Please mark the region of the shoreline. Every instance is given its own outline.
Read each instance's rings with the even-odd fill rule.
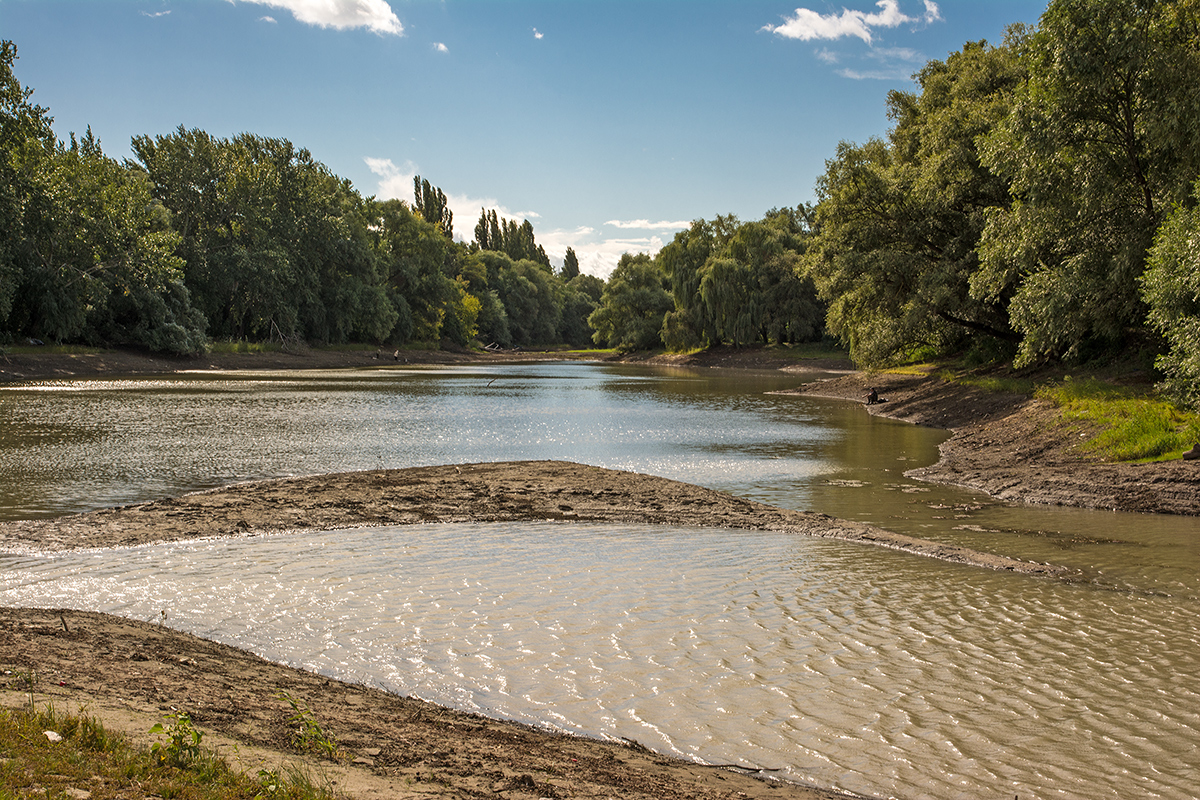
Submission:
[[[702,765],[653,753],[633,742],[590,739],[468,714],[266,661],[250,653],[157,625],[93,612],[0,608],[0,671],[35,670],[40,679],[34,701],[88,713],[137,742],[150,743],[149,728],[166,714],[185,710],[205,735],[205,742],[235,753],[245,770],[295,763],[331,781],[339,796],[414,798],[481,796],[512,798],[747,798],[845,799],[839,792],[768,780],[769,771]],[[517,520],[605,521],[740,528],[839,538],[972,565],[1072,580],[1072,571],[941,545],[822,515],[775,508],[677,481],[563,462],[542,461],[474,464],[324,475],[246,483],[140,504],[49,519],[0,523],[0,546],[16,550],[125,546],[198,537],[412,523]],[[1003,500],[1196,515],[1200,512],[1200,467],[1182,462],[1140,466],[1104,464],[1073,449],[1077,433],[1054,426],[1051,411],[1022,396],[989,395],[921,376],[863,375],[836,363],[798,364],[729,349],[705,354],[634,359],[636,363],[702,367],[846,372],[834,378],[807,383],[793,392],[862,402],[868,385],[878,386],[886,401],[864,410],[908,422],[951,429],[937,465],[908,472],[911,477],[977,488]],[[280,354],[223,356],[203,366],[131,356],[12,356],[0,362],[0,381],[175,372],[181,369],[322,369],[382,366],[368,351],[317,358]],[[281,690],[306,703],[347,753],[340,763],[319,761],[290,749],[287,706],[277,698]],[[409,364],[492,363],[563,359],[563,354],[509,353],[500,356],[435,352],[413,357]],[[0,678],[0,704],[29,705],[29,695],[11,678]],[[41,360],[32,375],[13,378],[13,359]]]
[[[1092,431],[1082,425],[1065,422],[1049,403],[1018,394],[991,393],[919,375],[853,373],[799,387],[794,393],[857,401],[870,413],[914,424],[949,429],[953,435],[939,446],[939,460],[935,464],[905,472],[906,476],[933,483],[963,486],[1008,503],[1073,507],[1126,512],[1200,516],[1200,461],[1171,460],[1137,464],[1106,462],[1078,445]],[[864,398],[870,386],[876,387],[884,401],[875,405],[865,405]]]

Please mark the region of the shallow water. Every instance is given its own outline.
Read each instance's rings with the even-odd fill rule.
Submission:
[[[536,523],[479,525],[429,525],[170,544],[46,557],[0,556],[0,604],[97,609],[153,621],[167,611],[169,624],[293,665],[472,711],[593,735],[625,737],[690,759],[779,769],[778,777],[876,796],[1070,798],[1195,797],[1200,789],[1200,608],[1194,603],[963,567],[869,546],[760,532]]]
[[[0,603],[100,609],[151,620],[168,609],[170,624],[292,663],[468,709],[598,735],[627,736],[654,748],[712,762],[781,767],[783,777],[870,794],[903,797],[1200,797],[1200,646],[1200,520],[1000,505],[976,493],[909,480],[903,471],[932,462],[945,433],[869,416],[854,403],[765,393],[801,383],[795,376],[563,364],[443,369],[196,375],[154,379],[55,381],[0,388],[0,518],[43,516],[150,499],[247,479],[378,467],[553,458],[663,475],[785,507],[816,510],[924,537],[1082,569],[1092,583],[1077,585],[972,569],[872,547],[760,533],[578,525],[432,526],[181,544],[50,557],[3,556]]]

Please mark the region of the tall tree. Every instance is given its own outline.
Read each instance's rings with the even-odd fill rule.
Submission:
[[[453,239],[453,215],[444,192],[439,188],[431,185],[429,181],[423,179],[417,174],[414,178],[414,203],[413,207],[422,217],[426,221],[437,226],[448,239]]]
[[[13,68],[18,57],[16,46],[9,40],[0,41],[0,329],[11,329],[5,322],[12,308],[13,301],[34,253],[24,231],[25,213],[30,204],[38,202],[38,176],[53,154],[57,143],[51,127],[52,120],[47,109],[30,102],[33,90],[22,85],[16,77]]]
[[[1011,324],[1021,336],[1018,363],[1058,357],[1079,358],[1121,343],[1142,327],[1146,312],[1137,288],[1153,235],[1172,206],[1188,203],[1190,183],[1200,171],[1200,50],[1197,46],[1197,3],[1136,0],[1052,0],[1036,29],[1019,38],[1017,47],[1028,74],[1009,116],[984,142],[982,163],[1011,182],[1013,205],[993,210],[981,243],[982,268],[971,284],[975,297],[998,300],[1011,293]]]
[[[1168,342],[1169,350],[1155,362],[1165,377],[1161,388],[1184,404],[1200,410],[1200,179],[1195,184],[1194,198],[1199,202],[1190,209],[1180,206],[1171,215],[1160,229],[1150,252],[1148,267],[1141,279],[1142,295],[1149,308],[1149,321]]]
[[[563,280],[569,282],[580,274],[580,270],[578,258],[572,247],[568,247],[565,254],[561,275]]]
[[[588,322],[594,330],[593,341],[622,350],[650,349],[661,346],[660,332],[665,315],[674,307],[666,288],[665,276],[647,254],[626,254],[622,255],[604,290],[599,308],[590,315]]]
[[[974,295],[971,282],[979,267],[976,248],[985,225],[987,210],[1007,204],[1007,183],[981,163],[976,141],[1003,120],[1023,73],[1010,46],[995,48],[977,41],[942,61],[930,61],[916,76],[921,88],[920,94],[892,91],[888,99],[889,116],[896,124],[887,139],[873,139],[861,145],[842,142],[819,181],[813,245],[805,259],[806,267],[829,306],[828,326],[846,342],[857,362],[876,365],[919,345],[946,350],[980,335],[1000,344],[1014,338],[1006,316],[1006,293]]]

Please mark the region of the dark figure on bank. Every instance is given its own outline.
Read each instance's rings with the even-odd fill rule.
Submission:
[[[867,396],[867,404],[870,405],[877,404],[879,401],[879,395],[875,387],[870,387]]]
[[[1191,450],[1187,451],[1182,454],[1182,458],[1185,460],[1193,460],[1200,459],[1200,442],[1191,448]]]

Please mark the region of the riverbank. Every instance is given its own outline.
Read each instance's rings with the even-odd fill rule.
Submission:
[[[39,677],[35,700],[71,710],[81,707],[141,741],[165,712],[186,711],[206,733],[206,742],[220,743],[254,771],[261,764],[301,763],[352,797],[620,797],[625,798],[834,797],[827,792],[761,781],[737,770],[708,768],[651,754],[627,742],[605,742],[564,736],[456,712],[271,664],[241,651],[172,631],[169,627],[90,613],[0,609],[1,702],[12,705],[30,702],[15,675],[33,670]],[[741,527],[807,535],[831,535],[971,564],[977,555],[814,514],[784,511],[673,481],[558,462],[520,462],[357,473],[254,483],[91,514],[0,526],[0,545],[56,549],[125,545],[166,539],[414,522],[543,519]],[[1084,457],[1070,448],[1078,434],[1060,429],[1025,397],[992,395],[918,376],[848,374],[809,385],[799,391],[863,402],[868,381],[879,388],[886,402],[865,409],[919,424],[955,429],[975,473],[991,475],[979,459],[998,459],[997,476],[1017,487],[1037,476],[1045,487],[1064,486]],[[382,365],[372,352],[319,354],[235,354],[207,360],[207,365],[108,356],[53,362],[40,355],[22,379],[173,372],[179,369],[320,369]],[[1125,466],[1087,463],[1096,470],[1078,497],[1127,487],[1146,509],[1196,514],[1195,462],[1170,464],[1182,473],[1157,482],[1153,504],[1120,476]],[[287,748],[289,707],[276,697],[281,690],[310,705],[318,722],[342,743],[348,758],[336,765],[303,757]],[[655,357],[646,363],[699,367],[778,369],[840,369],[841,363],[794,364],[767,354],[729,349],[680,357]],[[414,355],[411,363],[500,362],[563,357],[559,354],[436,354]],[[1068,576],[1049,566],[999,562],[976,565]],[[1044,459],[1058,451],[1063,462],[1048,472]],[[965,483],[973,473],[964,469],[944,482]],[[1135,466],[1139,479],[1156,474]]]
[[[953,435],[941,445],[937,464],[908,471],[905,475],[925,481],[969,487],[1006,502],[1069,506],[1127,512],[1200,515],[1200,461],[1173,460],[1139,464],[1107,462],[1079,445],[1094,432],[1078,423],[1065,422],[1051,403],[1024,395],[989,392],[923,375],[854,373],[808,384],[795,391],[799,393],[864,402],[869,389],[874,386],[883,402],[864,406],[867,412],[907,422],[953,430]]]

